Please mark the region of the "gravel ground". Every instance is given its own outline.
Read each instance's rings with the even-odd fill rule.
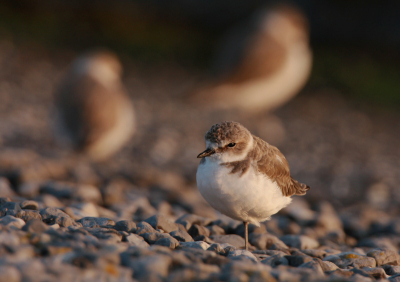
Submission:
[[[126,70],[124,80],[137,109],[139,129],[132,142],[112,159],[102,164],[90,164],[80,157],[74,156],[55,142],[50,130],[52,93],[76,53],[66,50],[53,50],[34,45],[24,46],[0,40],[0,197],[0,281],[289,281],[347,281],[400,280],[400,232],[397,215],[400,195],[397,185],[400,180],[399,113],[350,103],[332,89],[307,90],[276,113],[248,116],[234,112],[214,112],[187,106],[181,100],[182,95],[199,87],[207,80],[201,71],[181,67],[172,63],[150,67],[123,57]],[[235,120],[241,122],[253,132],[281,149],[287,157],[294,177],[312,187],[306,197],[296,198],[290,206],[259,227],[249,226],[250,251],[244,251],[244,225],[218,214],[201,198],[195,186],[196,155],[204,149],[203,135],[211,125],[222,120]]]

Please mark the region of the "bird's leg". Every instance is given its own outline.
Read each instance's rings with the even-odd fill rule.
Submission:
[[[245,249],[247,252],[248,248],[248,222],[242,222],[244,223],[245,231]]]

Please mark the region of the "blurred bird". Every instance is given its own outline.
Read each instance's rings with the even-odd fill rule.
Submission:
[[[312,60],[312,52],[309,46],[309,36],[308,23],[304,14],[296,8],[288,5],[279,5],[265,11],[256,13],[248,22],[233,29],[223,40],[224,45],[217,59],[217,72],[224,74],[218,82],[211,86],[196,93],[190,98],[191,102],[201,106],[227,109],[235,108],[253,112],[269,110],[281,106],[297,94],[305,84],[311,72]]]
[[[56,122],[55,128],[57,136],[67,141],[76,151],[86,154],[92,161],[101,161],[109,157],[122,147],[134,133],[135,125],[134,109],[121,80],[122,66],[116,55],[107,51],[94,51],[77,58],[72,64],[61,86],[55,94]]]
[[[200,193],[211,206],[222,213],[234,219],[243,221],[245,228],[245,248],[248,249],[248,222],[260,226],[259,222],[267,220],[274,214],[286,206],[292,201],[291,196],[296,195],[305,195],[310,187],[297,181],[291,177],[288,162],[282,153],[275,147],[269,144],[260,138],[253,135],[240,123],[230,121],[213,125],[205,135],[206,150],[197,156],[202,159],[198,167],[196,178]]]

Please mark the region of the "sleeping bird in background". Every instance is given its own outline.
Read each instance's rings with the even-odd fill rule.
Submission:
[[[85,154],[91,161],[103,161],[119,150],[131,137],[135,130],[135,118],[133,105],[126,92],[121,80],[122,66],[116,55],[108,51],[94,51],[81,56],[74,61],[61,85],[54,95],[55,105],[55,132],[58,138],[68,142],[76,151]]]
[[[235,27],[224,37],[222,47],[217,58],[216,68],[220,79],[212,85],[193,94],[189,99],[193,104],[209,108],[224,109],[236,109],[251,112],[267,111],[282,106],[297,94],[305,85],[310,75],[312,64],[312,52],[309,45],[309,37],[308,22],[304,14],[295,7],[287,5],[278,5],[267,10],[259,11],[251,17],[250,21]]]

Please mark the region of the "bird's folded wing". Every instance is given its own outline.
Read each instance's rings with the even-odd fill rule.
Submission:
[[[275,147],[271,145],[259,138],[255,136],[253,136],[255,142],[254,149],[252,153],[258,172],[264,174],[273,181],[275,181],[282,191],[283,196],[303,195],[310,189],[307,185],[300,183],[292,178],[290,175],[289,165],[286,159],[282,153]]]

